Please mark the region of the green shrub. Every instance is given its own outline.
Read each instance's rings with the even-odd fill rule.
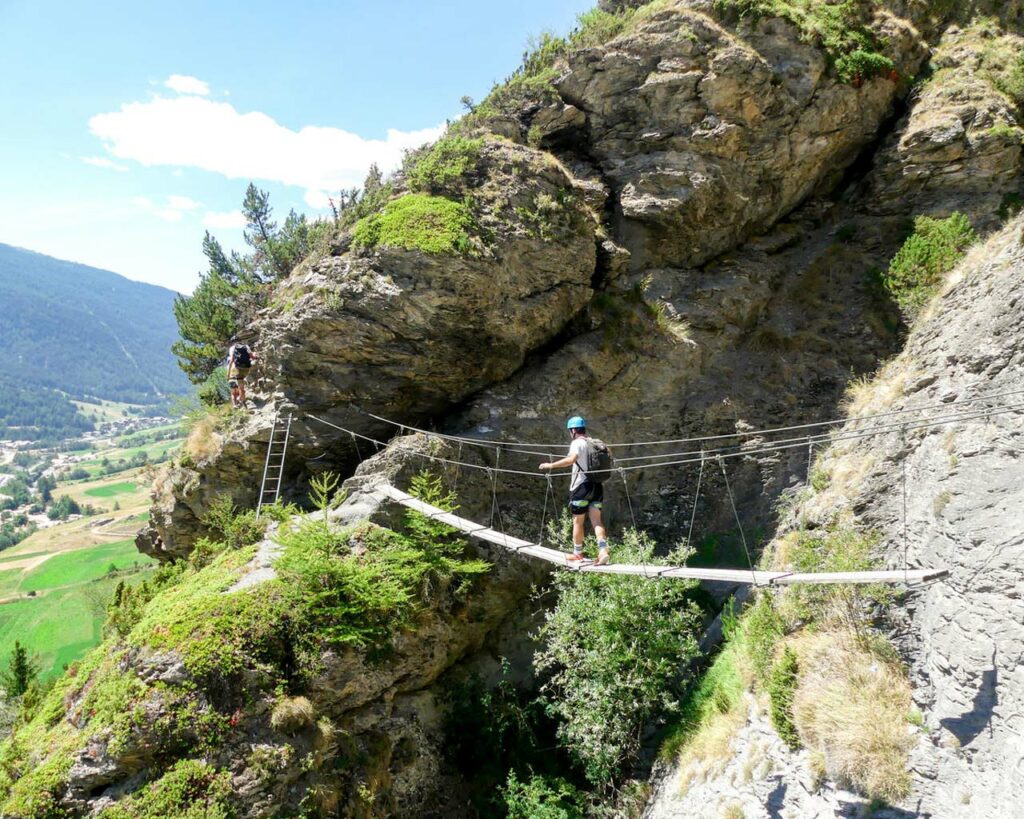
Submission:
[[[311,620],[322,637],[332,642],[378,651],[386,648],[394,632],[411,624],[424,606],[434,600],[463,599],[473,581],[491,567],[486,561],[470,558],[466,541],[456,530],[413,510],[407,511],[405,534],[367,523],[342,532],[328,531],[320,521],[307,520],[300,528],[279,534],[284,550],[276,565],[284,584],[300,594],[301,603],[294,616]],[[440,480],[423,473],[413,480],[413,492],[442,508],[452,508],[451,497],[440,489]]]
[[[406,178],[412,191],[435,194],[443,191],[477,167],[484,142],[482,138],[468,138],[457,135],[450,135],[443,138],[412,159],[406,167]]]
[[[202,522],[212,533],[215,539],[222,541],[226,548],[234,550],[259,542],[265,534],[266,521],[257,520],[255,510],[238,511],[229,495],[223,494],[215,498],[202,518]]]
[[[683,582],[659,583],[640,578],[562,572],[553,579],[559,597],[540,632],[545,646],[534,658],[537,671],[548,678],[542,690],[550,711],[560,718],[559,740],[582,766],[588,781],[603,787],[610,784],[639,750],[640,729],[649,718],[676,705],[672,691],[685,664],[699,653],[696,638],[703,619],[702,612],[691,596],[696,584]],[[617,559],[633,563],[654,563],[652,544],[643,534],[628,530],[616,552]],[[678,552],[667,559],[677,566],[687,555]]]
[[[969,246],[978,238],[967,217],[956,211],[946,219],[919,217],[914,220],[914,231],[894,257],[887,271],[882,274],[882,285],[908,317],[913,317],[936,292],[943,278],[961,259]]]
[[[120,580],[107,607],[107,615],[103,630],[104,636],[114,633],[120,637],[126,636],[141,619],[145,607],[152,598],[154,589],[144,580],[138,587],[129,586]]]
[[[510,771],[503,791],[508,819],[581,819],[584,815],[584,801],[580,792],[569,782],[561,778],[532,775],[526,782],[520,782],[517,777],[515,771]]]
[[[599,46],[612,39],[625,29],[634,10],[626,10],[615,13],[605,11],[597,8],[578,14],[576,28],[570,35],[570,43],[575,48],[585,48]]]
[[[395,247],[442,255],[470,255],[473,248],[471,236],[475,229],[475,220],[467,204],[421,193],[413,193],[389,201],[381,212],[372,214],[359,220],[354,227],[353,242],[357,247],[372,248],[380,246]]]
[[[747,612],[743,619],[747,649],[755,679],[761,685],[766,685],[774,662],[776,644],[783,634],[783,621],[775,609],[769,591],[759,593],[757,601]]]
[[[786,645],[778,662],[772,669],[767,682],[767,689],[770,700],[770,715],[773,726],[778,734],[794,750],[800,746],[799,736],[793,721],[793,702],[798,680],[798,664],[796,654]]]
[[[857,49],[849,53],[842,55],[835,60],[835,67],[837,74],[842,81],[856,85],[863,81],[874,77],[888,74],[896,69],[891,59],[877,52],[863,49]]]
[[[214,369],[212,373],[197,388],[196,395],[203,406],[218,406],[225,403],[229,400],[230,394],[226,367],[221,366]]]

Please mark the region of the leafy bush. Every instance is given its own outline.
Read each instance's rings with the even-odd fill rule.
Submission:
[[[525,782],[518,781],[515,771],[510,771],[503,793],[507,810],[508,819],[582,819],[584,806],[582,796],[574,786],[565,779],[533,775]]]
[[[577,28],[570,34],[569,41],[574,48],[586,48],[598,46],[612,39],[625,29],[634,10],[630,9],[617,12],[610,12],[595,8],[577,15]]]
[[[203,405],[210,406],[217,406],[225,403],[229,400],[230,392],[226,369],[223,365],[214,369],[211,373],[198,387],[196,391],[196,396]]]
[[[46,516],[52,520],[67,520],[70,515],[82,514],[82,510],[79,504],[69,496],[63,495],[48,508]]]
[[[914,222],[914,231],[893,259],[882,279],[882,285],[908,316],[913,317],[935,293],[944,275],[952,269],[978,237],[965,215],[957,211],[945,219],[918,217]]]
[[[412,623],[423,606],[431,601],[462,600],[473,581],[491,567],[486,561],[469,558],[467,541],[453,529],[410,509],[406,514],[407,534],[400,533],[367,523],[342,532],[330,532],[318,521],[307,520],[298,528],[278,534],[285,550],[276,565],[284,584],[301,592],[301,606],[295,614],[314,622],[320,635],[330,641],[378,651],[386,648],[395,631]],[[413,491],[420,491],[428,502],[450,507],[450,497],[441,492],[439,479],[421,474],[414,483]]]
[[[589,781],[602,787],[610,784],[639,750],[640,729],[649,718],[676,705],[672,692],[683,666],[699,653],[696,640],[703,614],[691,596],[696,583],[656,583],[646,579],[564,572],[553,578],[559,597],[540,632],[546,646],[534,657],[538,672],[549,677],[542,690],[550,711],[560,717],[559,740],[581,764]],[[629,530],[616,554],[622,561],[654,563],[652,543],[641,533]],[[686,555],[678,551],[667,559],[676,566],[685,559]]]
[[[105,636],[111,633],[115,633],[120,637],[126,636],[141,619],[145,606],[153,597],[153,588],[145,581],[137,587],[130,586],[120,580],[107,607],[107,615],[103,630]]]
[[[770,715],[773,726],[781,738],[792,748],[796,749],[800,746],[799,736],[793,722],[793,701],[798,679],[798,664],[796,654],[786,645],[778,662],[772,670],[767,683],[767,689],[770,700]]]
[[[473,248],[471,236],[475,229],[475,220],[467,204],[421,193],[413,193],[389,201],[381,212],[372,214],[358,221],[353,230],[353,242],[357,247],[370,248],[385,246],[422,251],[426,253],[443,255],[470,254]]]
[[[838,77],[844,82],[857,85],[866,80],[876,76],[886,75],[895,70],[895,65],[891,59],[877,52],[858,48],[850,53],[842,55],[835,60],[835,67]]]
[[[202,523],[211,530],[215,538],[223,542],[226,548],[234,550],[259,542],[264,536],[266,529],[266,521],[257,520],[255,511],[250,509],[241,511],[236,508],[229,495],[223,493],[213,501],[202,518]]]
[[[435,143],[424,151],[418,154],[406,165],[406,176],[409,186],[413,191],[436,194],[444,190],[476,168],[484,141],[481,137],[473,139],[455,135],[449,135]]]

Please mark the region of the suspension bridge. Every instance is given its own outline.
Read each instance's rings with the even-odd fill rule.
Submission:
[[[485,473],[492,492],[492,511],[490,524],[478,523],[426,503],[393,486],[387,484],[377,490],[389,500],[438,520],[473,538],[502,547],[510,552],[579,572],[667,579],[678,578],[767,586],[803,584],[925,584],[949,576],[945,568],[911,568],[907,563],[906,506],[906,471],[904,462],[902,487],[904,566],[898,569],[851,572],[806,572],[758,570],[754,567],[725,466],[728,459],[795,449],[807,449],[808,469],[816,446],[894,433],[904,437],[912,431],[991,418],[1024,410],[1024,390],[1016,390],[868,415],[784,427],[687,438],[613,443],[608,446],[617,451],[671,446],[668,453],[617,456],[613,472],[620,477],[635,529],[637,525],[626,475],[636,470],[700,465],[687,540],[692,540],[695,516],[707,463],[719,464],[747,558],[748,568],[723,569],[647,564],[566,564],[566,553],[543,546],[543,526],[549,500],[553,497],[553,479],[567,478],[570,472],[547,473],[501,465],[502,457],[552,458],[551,454],[566,444],[507,441],[451,435],[402,423],[353,407],[376,422],[392,425],[398,434],[419,433],[459,446],[455,459],[412,450],[410,454],[431,462]],[[547,480],[539,542],[523,540],[494,527],[495,509],[502,520],[497,502],[497,480],[503,474]],[[275,502],[279,493],[292,416],[274,418],[261,490],[260,505]],[[389,443],[308,413],[306,417],[350,437],[361,459],[360,440],[380,450]],[[464,446],[489,450],[495,462],[491,465],[462,460]]]

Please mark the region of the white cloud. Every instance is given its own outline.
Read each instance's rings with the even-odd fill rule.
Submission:
[[[201,207],[201,203],[195,201],[188,197],[176,195],[171,195],[167,197],[168,207],[179,210],[192,210]]]
[[[85,163],[96,167],[105,168],[121,172],[125,172],[129,169],[127,167],[116,163],[108,158],[91,156],[92,157],[81,157],[81,160]]]
[[[176,74],[172,74],[164,83],[166,87],[180,94],[206,96],[210,95],[210,89],[208,83],[192,76]]]
[[[163,204],[156,204],[149,197],[141,196],[133,198],[132,203],[137,207],[152,213],[162,220],[169,222],[180,222],[184,217],[185,212],[201,207],[201,203],[184,196],[170,195]]]
[[[217,229],[223,229],[244,228],[246,224],[245,216],[239,211],[231,211],[229,212],[207,212],[204,216],[202,221],[204,226]]]
[[[325,192],[318,190],[308,190],[304,195],[304,199],[307,205],[315,209],[327,209],[330,205],[331,197]]]
[[[385,139],[367,139],[335,127],[306,126],[295,132],[261,112],[240,113],[229,102],[219,102],[195,96],[155,97],[149,101],[124,104],[119,111],[97,114],[88,121],[92,133],[101,139],[112,156],[122,160],[133,160],[145,166],[171,166],[200,168],[233,179],[272,181],[304,188],[311,207],[324,207],[328,193],[362,184],[369,165],[375,162],[386,172],[399,166],[404,149],[415,148],[442,135],[443,126],[408,132],[390,129]]]

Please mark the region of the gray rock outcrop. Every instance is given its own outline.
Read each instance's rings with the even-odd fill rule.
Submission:
[[[906,802],[872,816],[982,817],[1019,815],[1019,795],[1024,784],[1024,663],[1024,539],[1020,534],[1020,505],[1024,474],[1024,357],[1019,340],[1024,308],[1024,218],[974,250],[912,333],[904,352],[885,372],[857,413],[861,415],[933,406],[929,412],[904,417],[911,428],[835,445],[824,458],[822,469],[864,471],[861,479],[819,492],[792,512],[807,526],[824,525],[839,509],[853,510],[864,527],[883,533],[882,548],[888,568],[946,567],[951,577],[908,596],[888,611],[893,636],[909,665],[915,703],[924,716],[924,729],[911,755],[912,792]],[[756,806],[749,815],[834,816],[839,801],[856,805],[863,800],[836,791],[833,783],[807,787],[812,777],[808,762],[779,747],[773,755],[775,772],[743,781],[732,775],[749,749],[743,737],[764,733],[763,719],[753,715],[734,741],[735,758],[705,783],[682,792],[663,783],[647,814],[651,817],[703,815],[710,793],[717,802]],[[911,422],[973,414],[974,418],[915,429]],[[904,469],[906,474],[906,542],[903,538]],[[956,404],[984,395],[1002,396],[974,404]],[[774,798],[761,793],[776,774]]]

